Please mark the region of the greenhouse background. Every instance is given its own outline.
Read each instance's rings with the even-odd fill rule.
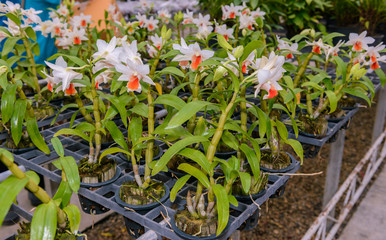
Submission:
[[[386,171],[383,166],[386,155],[386,57],[385,53],[386,1],[382,0],[239,0],[207,1],[147,0],[133,1],[103,0],[76,1],[72,0],[0,0],[0,239],[8,239],[330,239],[385,239],[384,220],[386,216]]]

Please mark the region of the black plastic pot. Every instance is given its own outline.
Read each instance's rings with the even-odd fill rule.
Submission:
[[[287,152],[285,153],[290,157],[291,161],[291,163],[288,167],[281,169],[271,169],[260,166],[262,167],[259,168],[265,172],[274,173],[285,173],[290,171],[296,167],[296,160],[292,155]]]
[[[157,160],[160,159],[163,154],[163,148],[156,142],[155,141],[155,146],[156,146],[158,150],[159,148],[158,154],[155,156],[153,156],[153,160]],[[126,155],[120,152],[120,153],[117,154],[119,158],[120,158],[125,161],[127,161],[128,160]],[[140,166],[145,164],[145,158],[141,158],[139,161]],[[132,166],[132,165],[131,161],[128,161],[128,164],[131,168]]]
[[[250,195],[235,195],[235,198],[240,202],[248,204],[251,204],[252,202]],[[255,194],[251,195],[253,200],[255,200],[265,195],[266,191],[266,189],[264,189],[259,192]]]
[[[227,152],[221,153],[223,152],[217,152],[215,153],[215,157],[219,157],[218,158],[226,160],[233,156],[236,156],[237,155],[237,151],[235,150],[233,151]],[[203,147],[201,144],[199,148],[203,153],[205,152]]]
[[[228,224],[219,236],[213,235],[205,237],[200,237],[194,236],[187,234],[178,228],[176,224],[173,216],[170,220],[171,227],[176,234],[177,235],[183,239],[192,240],[207,240],[222,239],[222,238],[226,233],[228,231],[229,225],[229,221]]]
[[[170,195],[170,191],[169,187],[165,184],[164,183],[165,189],[165,194],[157,201],[149,204],[143,205],[136,205],[128,204],[121,199],[120,196],[120,188],[116,190],[114,198],[117,203],[122,207],[131,209],[139,213],[146,213],[146,212],[155,208],[161,205],[161,203],[163,203],[168,199]],[[128,181],[133,179],[130,177],[128,177],[124,179],[123,182]]]
[[[78,194],[80,204],[82,209],[85,213],[99,215],[97,214],[102,214],[110,210],[102,205],[99,204],[89,199],[82,196],[83,195]],[[99,183],[82,183],[81,181],[80,185],[81,187],[90,188],[96,188],[104,186],[112,183],[117,180],[120,176],[121,175],[121,171],[120,167],[117,166],[116,171],[116,173],[114,177],[107,181]]]
[[[258,209],[242,224],[238,230],[245,231],[251,230],[255,228],[257,226],[260,215],[259,209]]]
[[[8,148],[4,145],[6,145],[6,142],[4,142],[1,146],[1,147],[10,152],[14,154],[18,155],[34,150],[38,148],[36,146],[28,147],[29,148],[13,149]]]

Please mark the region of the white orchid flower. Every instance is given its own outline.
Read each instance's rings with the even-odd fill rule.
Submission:
[[[177,61],[181,63],[182,62],[184,63],[191,62],[190,68],[193,70],[197,70],[198,66],[202,63],[201,62],[206,60],[214,55],[214,52],[209,50],[201,50],[201,49],[197,42],[188,46],[187,46],[185,41],[181,38],[181,46],[177,44],[173,45],[173,48],[180,51],[182,55],[178,55],[171,61]]]
[[[227,24],[222,24],[224,25],[216,25],[215,32],[223,36],[224,36],[224,38],[228,41],[230,39],[234,39],[234,38],[233,34],[234,30],[233,28],[229,28],[229,30],[226,25]]]
[[[62,56],[61,56],[56,59],[56,60],[55,64],[45,61],[46,65],[50,67],[53,71],[52,72],[53,78],[51,79],[54,83],[58,84],[61,82],[62,84],[57,88],[55,92],[64,91],[65,95],[73,95],[77,92],[75,88],[76,87],[84,87],[84,85],[77,83],[72,83],[73,80],[78,79],[82,79],[83,75],[72,70],[78,68],[71,67],[67,67],[67,61],[66,63]]]
[[[283,90],[283,89],[278,82],[282,77],[284,71],[283,65],[285,61],[284,56],[278,56],[272,51],[267,59],[264,55],[262,58],[256,60],[252,65],[258,70],[253,74],[257,75],[257,81],[258,85],[256,85],[255,98],[262,88],[269,93],[262,98],[264,99],[270,99],[277,96],[279,90]]]
[[[350,33],[349,36],[349,40],[346,44],[346,45],[350,46],[354,46],[352,48],[353,51],[358,51],[367,50],[368,48],[368,44],[370,44],[374,43],[375,39],[371,37],[366,37],[367,33],[367,31],[364,31],[359,35],[355,33]]]
[[[120,57],[119,57],[122,51],[122,48],[118,47],[119,48],[116,47],[117,43],[117,38],[114,36],[108,44],[105,40],[98,39],[97,41],[97,45],[98,51],[91,56],[95,59],[99,58],[103,58],[106,60],[104,60],[107,64],[114,65],[120,63]]]
[[[134,91],[139,92],[141,92],[141,88],[140,81],[151,84],[151,85],[155,85],[153,81],[148,77],[150,70],[148,65],[138,64],[135,63],[128,59],[126,63],[126,65],[120,64],[116,65],[116,71],[122,73],[122,74],[118,79],[118,81],[128,81],[127,86],[128,92]]]

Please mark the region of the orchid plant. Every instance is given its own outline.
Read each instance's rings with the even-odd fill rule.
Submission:
[[[80,186],[79,174],[76,163],[73,157],[64,156],[64,151],[59,139],[53,138],[51,141],[60,158],[57,161],[53,162],[55,166],[62,170],[62,180],[59,186],[58,190],[52,198],[48,195],[46,191],[39,186],[39,177],[35,172],[31,171],[23,172],[14,162],[13,155],[4,149],[0,149],[0,159],[8,168],[13,173],[6,180],[0,183],[0,188],[2,192],[8,194],[2,194],[0,198],[0,202],[2,206],[0,213],[0,226],[3,220],[16,197],[24,187],[33,193],[42,203],[35,209],[31,223],[21,223],[18,232],[19,238],[42,239],[75,238],[80,235],[78,232],[81,218],[80,211],[77,206],[69,204],[72,194],[77,192]]]

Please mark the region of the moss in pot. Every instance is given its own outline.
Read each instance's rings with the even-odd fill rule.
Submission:
[[[95,183],[99,183],[107,181],[111,179],[115,176],[117,166],[115,161],[106,157],[104,157],[101,161],[91,165],[88,162],[88,158],[84,158],[79,161],[79,172],[80,178],[82,183],[91,184]]]
[[[301,125],[300,124],[300,129],[304,132],[315,136],[322,137],[326,135],[328,130],[328,123],[327,119],[323,116],[320,116],[316,118],[313,118],[306,114],[299,114],[298,120],[300,121]]]
[[[281,152],[275,154],[270,150],[263,150],[262,153],[260,164],[263,167],[269,169],[283,169],[289,166],[290,166],[291,162],[291,157],[290,159],[289,155],[284,152],[281,151]]]
[[[133,205],[145,205],[153,203],[159,201],[165,194],[165,188],[164,183],[160,182],[152,181],[147,189],[139,188],[135,181],[126,181],[121,185],[120,192],[120,196],[121,200],[128,204]]]

